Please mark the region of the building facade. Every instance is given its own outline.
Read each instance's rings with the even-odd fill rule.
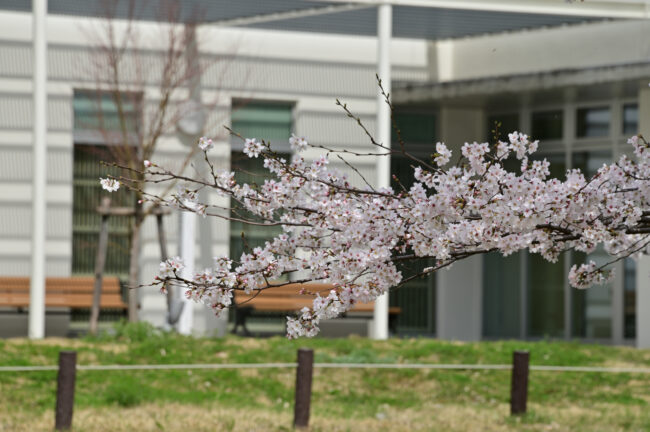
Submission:
[[[198,30],[198,40],[202,41],[200,59],[210,66],[201,79],[201,99],[212,107],[206,123],[210,129],[205,134],[219,137],[212,154],[219,169],[228,169],[241,151],[241,144],[224,134],[223,126],[233,126],[247,136],[270,139],[279,151],[289,151],[288,138],[292,132],[309,137],[311,143],[350,148],[363,148],[369,145],[362,131],[335,106],[336,97],[346,101],[372,131],[375,123],[375,40],[368,37],[352,38],[333,35],[303,34],[251,29],[225,29],[204,27]],[[94,106],[86,95],[96,87],[88,64],[93,61],[93,45],[88,39],[88,31],[102,27],[101,19],[49,15],[48,20],[48,116],[46,270],[48,276],[88,275],[93,273],[95,242],[99,228],[95,207],[103,193],[98,186],[98,177],[107,175],[107,168],[98,164],[107,157],[101,138],[91,132]],[[30,265],[31,161],[31,14],[3,11],[0,16],[0,217],[3,221],[0,234],[0,276],[28,276]],[[213,256],[231,253],[231,238],[238,238],[242,227],[231,227],[227,220],[207,218],[198,221],[196,248],[196,267],[210,267]],[[405,81],[422,81],[427,77],[425,41],[404,40],[395,42],[394,76]],[[124,277],[128,269],[128,221],[112,221],[107,272]],[[151,281],[157,272],[160,256],[155,218],[148,218],[145,223],[141,263],[141,282]],[[154,159],[163,166],[176,167],[186,158],[191,143],[179,134],[167,134],[160,139]],[[167,307],[165,297],[155,288],[141,288],[139,292],[140,318],[163,326]],[[208,309],[196,304],[194,311],[194,327],[198,333],[211,333],[219,324]],[[170,254],[178,254],[178,215],[174,213],[164,220]],[[141,22],[136,27],[148,39],[153,59],[164,46],[155,46],[160,24]],[[144,88],[145,105],[159,102],[155,82]],[[358,164],[362,174],[371,179],[374,171],[373,161],[361,160]],[[216,197],[205,197],[213,203],[220,203]],[[113,108],[104,109],[104,117]]]
[[[625,137],[640,132],[650,136],[650,55],[650,23],[634,21],[597,21],[438,40],[394,38],[391,53],[396,119],[411,150],[426,155],[438,140],[457,150],[465,141],[484,141],[516,129],[540,139],[540,157],[548,157],[560,177],[566,169],[577,167],[590,171],[628,151]],[[372,132],[376,122],[376,41],[374,37],[245,28],[222,28],[206,25],[198,29],[200,60],[209,66],[200,83],[200,99],[210,107],[208,134],[220,137],[213,153],[218,168],[238,167],[241,144],[220,132],[224,124],[246,135],[269,139],[279,151],[290,152],[287,141],[291,132],[307,137],[311,143],[351,149],[369,148],[364,133],[335,106],[335,98],[345,101]],[[568,253],[554,266],[524,252],[505,258],[489,255],[465,260],[431,278],[391,294],[391,303],[403,308],[397,327],[399,335],[422,335],[464,340],[503,338],[556,338],[650,345],[650,314],[641,313],[650,306],[650,281],[638,276],[648,274],[646,260],[617,262],[617,278],[609,285],[580,292],[569,287],[566,276],[569,266],[586,258],[575,253]],[[97,187],[103,144],[92,135],[93,108],[85,96],[95,86],[87,66],[94,56],[88,30],[102,26],[98,18],[52,15],[48,16],[48,62],[47,275],[66,276],[92,273],[93,241],[98,229],[94,203],[102,193]],[[29,275],[31,191],[31,16],[24,12],[0,11],[0,220],[0,276]],[[209,266],[214,255],[241,253],[240,232],[247,229],[247,237],[260,240],[268,235],[215,218],[199,219],[196,239],[197,267]],[[184,160],[192,143],[179,133],[162,136],[155,155],[156,162],[172,167]],[[128,269],[123,252],[128,249],[128,221],[115,221],[111,227],[112,252],[109,256],[108,271],[123,276]],[[156,274],[160,256],[154,218],[145,221],[141,279],[144,284]],[[163,326],[167,302],[155,287],[139,289],[140,318]],[[194,329],[200,333],[212,333],[224,326],[208,310],[196,304]],[[171,253],[178,253],[178,214],[172,214],[164,220]],[[137,29],[149,39],[152,59],[165,48],[155,42],[156,23],[138,22]],[[353,161],[366,178],[375,178],[374,161],[360,158]],[[409,164],[396,158],[392,162],[392,172],[411,182]],[[144,88],[144,104],[155,104],[160,99],[154,82]],[[214,204],[225,204],[218,197],[206,196]],[[605,260],[597,251],[589,259]]]
[[[440,133],[438,138],[457,150],[466,141],[493,141],[513,130],[522,131],[541,141],[537,156],[551,161],[553,176],[562,177],[567,169],[578,168],[592,174],[604,163],[609,163],[632,151],[626,140],[631,135],[649,132],[650,50],[646,36],[650,29],[646,21],[615,21],[528,30],[454,40],[431,42],[429,56],[435,59],[437,80],[423,85],[405,85],[395,92],[395,102],[408,107],[427,107],[435,112]],[[632,259],[615,263],[616,278],[609,284],[582,291],[570,288],[566,276],[570,267],[587,259],[582,253],[566,252],[558,264],[551,264],[536,256],[521,252],[505,258],[489,254],[464,261],[451,271],[438,273],[437,311],[438,337],[476,340],[482,338],[556,338],[589,340],[611,343],[636,343],[641,346],[648,346],[647,328],[650,324],[643,312],[648,305],[645,257],[635,263]],[[609,257],[597,251],[587,257],[599,263],[606,263]]]

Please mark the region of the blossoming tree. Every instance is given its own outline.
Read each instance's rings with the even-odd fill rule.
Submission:
[[[562,252],[571,249],[589,253],[601,246],[613,259],[601,267],[592,262],[573,266],[568,275],[571,285],[579,289],[606,282],[614,275],[608,264],[643,252],[650,242],[650,145],[639,135],[628,140],[637,158],[621,157],[617,162],[603,166],[589,179],[578,169],[567,171],[564,179],[551,178],[547,159],[533,159],[539,143],[520,132],[509,133],[507,142],[465,143],[456,159],[444,143],[437,143],[429,161],[409,154],[398,135],[399,146],[393,150],[375,141],[360,121],[345,105],[338,103],[363,128],[377,152],[363,154],[315,145],[325,154],[309,162],[300,153],[310,145],[305,138],[294,136],[289,141],[295,153],[291,161],[277,155],[266,141],[246,137],[244,151],[249,158],[262,158],[270,176],[261,184],[238,184],[232,172],[215,171],[210,155],[212,140],[203,137],[198,144],[209,174],[204,177],[179,175],[149,160],[130,177],[103,180],[106,189],[116,189],[121,184],[142,191],[144,184],[134,179],[158,183],[182,181],[177,193],[165,199],[142,192],[147,201],[201,214],[260,225],[280,226],[283,233],[240,257],[215,257],[213,268],[198,272],[191,278],[181,277],[182,262],[177,258],[160,263],[160,273],[152,284],[176,283],[185,287],[187,296],[214,309],[217,314],[231,306],[235,289],[250,293],[298,282],[319,281],[333,284],[330,293],[303,293],[313,296],[313,306],[288,319],[288,338],[317,335],[319,321],[340,315],[358,302],[369,302],[391,289],[396,289],[412,279],[433,273],[469,256],[496,251],[506,255],[525,249],[555,263]],[[416,181],[410,188],[375,188],[367,181],[363,187],[354,186],[348,175],[329,167],[330,158],[338,158],[347,164],[351,172],[362,175],[345,160],[346,155],[386,157],[386,153],[404,156],[412,162]],[[198,190],[210,188],[247,211],[245,215],[198,201]],[[435,263],[414,276],[404,277],[398,269],[399,262],[420,260]],[[516,160],[519,168],[508,172],[505,162]]]

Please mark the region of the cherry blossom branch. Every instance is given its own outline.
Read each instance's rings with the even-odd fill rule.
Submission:
[[[216,257],[214,267],[181,280],[176,273],[183,263],[173,259],[162,263],[157,281],[184,284],[188,296],[213,308],[217,314],[231,305],[234,290],[252,292],[316,280],[331,285],[329,292],[313,293],[313,305],[287,321],[289,337],[316,335],[321,320],[338,316],[361,302],[369,302],[388,291],[472,256],[492,252],[505,255],[526,250],[554,263],[564,251],[573,250],[590,253],[601,246],[616,259],[600,267],[592,262],[572,266],[568,280],[577,289],[608,281],[613,275],[607,268],[617,261],[644,252],[650,243],[650,209],[645,197],[650,196],[650,162],[649,145],[640,137],[631,137],[637,161],[622,157],[615,163],[601,167],[595,175],[587,178],[578,170],[568,170],[564,179],[551,178],[548,160],[529,160],[539,145],[525,134],[512,132],[505,143],[467,143],[461,147],[461,163],[448,167],[452,154],[444,143],[436,143],[432,159],[435,166],[423,166],[419,159],[414,160],[415,183],[408,189],[396,179],[402,190],[398,193],[391,188],[375,190],[365,178],[365,188],[352,187],[346,175],[329,167],[329,156],[334,155],[353,173],[360,174],[337,150],[308,162],[298,154],[289,162],[272,150],[267,142],[244,138],[244,154],[251,158],[262,158],[269,174],[262,184],[237,184],[233,173],[216,171],[208,154],[213,144],[205,137],[199,142],[211,179],[176,174],[152,163],[138,172],[135,179],[107,179],[107,186],[115,190],[123,180],[127,187],[141,187],[142,183],[163,183],[174,180],[182,183],[179,192],[168,199],[159,199],[158,204],[253,225],[282,227],[282,232],[238,257]],[[206,187],[231,200],[230,211],[209,212],[210,207],[198,200],[198,191]],[[407,277],[401,274],[397,264],[433,260],[435,264]],[[294,134],[289,143],[297,153],[312,145]],[[512,158],[520,162],[519,171],[508,171],[503,167]],[[345,114],[357,121],[369,136],[360,119],[344,106]],[[372,145],[385,150],[379,142]]]

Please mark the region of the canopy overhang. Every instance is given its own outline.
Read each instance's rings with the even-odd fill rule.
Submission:
[[[522,74],[445,82],[417,84],[405,83],[393,83],[393,102],[397,104],[412,104],[437,103],[452,100],[473,100],[497,95],[522,93],[551,90],[560,88],[598,85],[624,81],[645,80],[650,76],[650,62],[641,63],[612,65],[588,68],[558,70],[527,74]]]

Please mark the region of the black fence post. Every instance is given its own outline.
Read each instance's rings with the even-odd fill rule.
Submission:
[[[511,388],[511,398],[510,402],[511,406],[511,415],[525,414],[527,407],[528,371],[529,373],[529,352],[525,351],[515,351],[513,354],[513,362]]]
[[[294,427],[299,428],[305,428],[309,426],[310,406],[313,368],[314,353],[312,349],[302,348],[298,350],[298,364],[296,374],[295,403],[294,408]]]
[[[63,430],[70,429],[72,424],[76,370],[76,359],[77,353],[74,351],[61,351],[59,354],[59,365],[57,385],[57,396],[56,405],[55,430]]]

